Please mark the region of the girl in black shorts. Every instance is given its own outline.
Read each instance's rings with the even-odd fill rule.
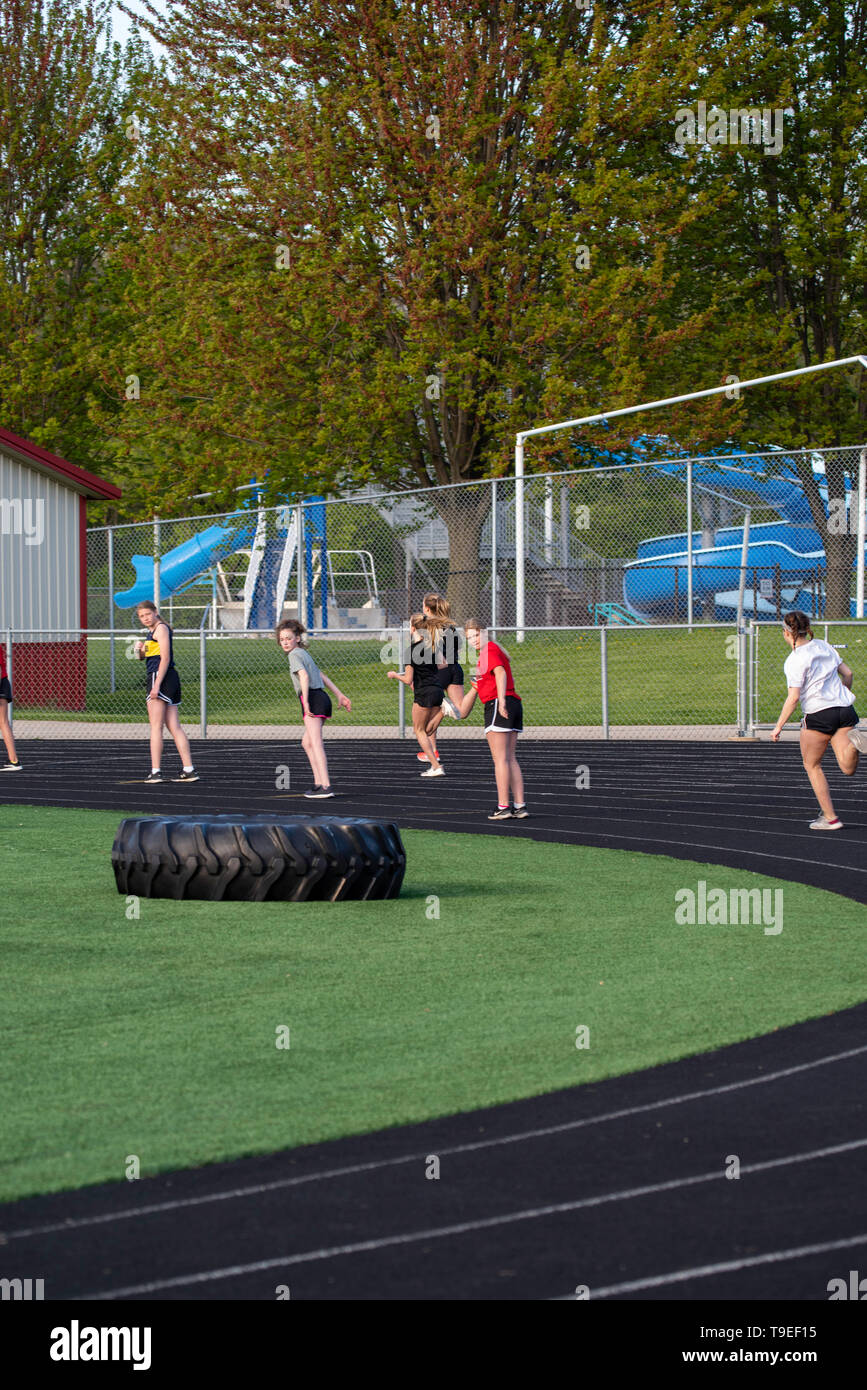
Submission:
[[[444,692],[442,704],[437,712],[430,731],[436,752],[436,731],[446,712],[451,718],[460,719],[460,707],[464,697],[464,672],[458,660],[459,650],[459,634],[452,618],[450,605],[444,597],[436,593],[427,593],[423,601],[423,615],[442,630],[437,645],[437,680]],[[427,761],[427,754],[420,752],[416,755],[420,761]]]
[[[0,770],[7,772],[16,772],[21,770],[22,766],[18,759],[10,721],[8,715],[8,708],[12,701],[12,691],[7,669],[4,644],[0,644],[0,731],[5,747],[8,761]]]
[[[137,608],[139,620],[149,633],[148,638],[135,644],[138,658],[146,661],[147,704],[150,727],[150,746],[152,769],[146,782],[161,783],[161,762],[164,726],[170,732],[182,762],[182,773],[175,781],[192,782],[198,780],[198,775],[192,763],[189,741],[180,725],[179,708],[181,697],[180,679],[174,665],[172,631],[151,601],[146,601]]]
[[[843,824],[834,810],[826,777],[820,765],[829,743],[843,773],[850,777],[856,771],[861,751],[867,753],[867,732],[859,723],[851,690],[853,675],[835,648],[823,640],[814,638],[808,615],[796,609],[784,618],[783,634],[792,651],[784,664],[788,695],[772,734],[773,741],[778,741],[783,728],[799,702],[803,713],[800,742],[803,764],[823,814],[809,824],[812,830],[831,831],[842,829]]]
[[[479,652],[478,672],[472,679],[472,689],[464,698],[461,709],[462,718],[469,713],[477,697],[483,701],[485,710],[485,731],[494,764],[498,798],[498,808],[488,816],[488,820],[523,819],[529,815],[524,799],[523,777],[516,756],[517,736],[523,729],[523,704],[514,686],[508,654],[497,643],[486,640],[486,634],[477,620],[469,620],[465,628],[468,648]],[[510,793],[513,799],[511,811],[509,805]]]
[[[314,777],[314,785],[303,794],[308,799],[327,799],[333,797],[323,739],[324,723],[333,713],[331,700],[324,687],[328,685],[335,694],[341,708],[351,712],[351,701],[320,669],[303,643],[307,631],[299,621],[287,618],[276,626],[275,635],[282,649],[288,656],[291,679],[300,702],[305,731],[301,741]]]
[[[431,734],[431,727],[436,728],[444,694],[443,689],[437,678],[437,654],[436,647],[439,631],[438,626],[422,614],[414,614],[410,621],[411,644],[410,659],[403,673],[391,670],[386,673],[388,678],[396,679],[413,687],[413,703],[412,710],[413,728],[420,746],[431,766],[420,775],[427,778],[444,776],[444,773]]]

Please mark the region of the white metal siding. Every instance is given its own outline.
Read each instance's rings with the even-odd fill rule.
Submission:
[[[24,637],[27,632],[46,628],[60,637],[73,636],[80,628],[79,495],[55,479],[36,470],[0,451],[0,635],[9,626]]]

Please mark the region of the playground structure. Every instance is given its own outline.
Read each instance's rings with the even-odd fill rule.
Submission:
[[[562,431],[573,431],[592,424],[607,424],[610,420],[725,394],[730,395],[729,383],[670,397],[533,427],[515,434],[514,461],[516,500],[516,561],[515,568],[517,641],[523,641],[526,616],[526,552],[524,528],[525,450],[527,440]],[[867,549],[867,447],[861,450],[858,468],[856,523],[856,584],[855,617],[862,618],[865,612],[865,556]],[[860,354],[770,374],[744,381],[737,380],[736,397],[743,391],[783,381],[847,367],[867,368],[867,356]],[[691,625],[694,619],[694,573],[693,534],[691,530],[687,534],[687,621]],[[745,554],[741,562],[738,601],[738,621],[743,621],[747,559]],[[687,512],[691,528],[693,491],[692,460],[687,460]]]
[[[339,626],[381,627],[384,617],[379,606],[373,554],[364,550],[328,550],[326,508],[322,497],[306,498],[303,505],[285,503],[274,509],[248,508],[229,515],[158,557],[137,554],[130,557],[137,578],[133,586],[112,596],[115,606],[130,610],[146,599],[174,599],[209,582],[213,596],[203,618],[212,628],[238,632],[270,630],[283,618],[293,617],[319,629],[328,630],[330,617]],[[337,602],[337,581],[348,577],[362,578],[368,595],[366,603],[356,610],[341,608]],[[157,527],[154,550],[158,553],[159,535]]]
[[[696,465],[691,472],[697,510],[709,521],[707,503],[719,498],[765,506],[778,513],[780,520],[756,526],[716,526],[706,523],[700,532],[670,534],[640,541],[636,559],[624,566],[623,601],[628,613],[641,621],[664,620],[678,622],[687,618],[688,571],[691,561],[694,616],[719,621],[733,620],[739,612],[758,621],[776,621],[782,612],[797,608],[817,619],[824,616],[824,574],[826,562],[823,540],[813,524],[806,496],[796,475],[763,476],[740,466],[722,463],[715,467]],[[683,464],[664,465],[664,472],[682,474]],[[821,481],[819,491],[827,508],[827,487]],[[847,517],[854,495],[847,490]],[[821,467],[814,466],[814,472],[821,478]]]

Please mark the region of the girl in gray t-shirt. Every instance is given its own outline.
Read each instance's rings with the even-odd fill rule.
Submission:
[[[315,781],[313,787],[304,794],[309,799],[328,799],[334,794],[329,782],[329,775],[323,741],[323,724],[332,715],[332,703],[324,688],[325,684],[334,692],[341,707],[350,712],[351,702],[318,667],[303,643],[306,630],[297,620],[283,620],[275,630],[276,639],[289,659],[290,675],[300,702],[305,729],[301,744],[309,761]]]

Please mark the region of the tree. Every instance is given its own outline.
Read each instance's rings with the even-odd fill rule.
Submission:
[[[735,56],[706,49],[685,91],[682,106],[696,108],[698,99],[730,115],[726,142],[683,146],[683,170],[696,206],[714,209],[686,230],[680,244],[681,284],[693,314],[721,299],[726,307],[725,320],[707,340],[708,376],[725,371],[744,379],[863,353],[867,344],[867,165],[867,6],[863,0],[799,0],[785,6],[762,5],[740,16]],[[732,438],[770,441],[791,449],[863,443],[867,432],[867,378],[860,369],[835,371],[742,394]],[[838,526],[839,515],[829,514],[808,455],[782,459],[797,470],[826,552],[826,616],[847,618],[856,536]],[[829,498],[843,500],[847,478],[843,454],[825,455]],[[749,132],[769,138],[732,141],[731,112],[738,117],[737,136],[744,134],[742,116],[752,110],[771,114],[767,129]],[[680,20],[684,36],[706,20],[708,5],[684,6]]]
[[[681,367],[685,349],[708,321],[707,302],[696,316],[680,294],[672,252],[694,215],[671,136],[683,65],[729,20],[726,7],[691,36],[678,33],[673,8],[638,2],[625,13],[555,0],[456,6],[419,0],[361,0],[357,3],[251,3],[230,12],[216,0],[183,0],[164,21],[150,5],[152,31],[169,52],[172,71],[150,113],[136,185],[124,191],[127,218],[140,230],[123,255],[138,313],[122,351],[104,370],[105,388],[118,390],[124,355],[146,363],[141,399],[125,406],[120,429],[130,453],[143,447],[157,461],[153,488],[179,502],[179,490],[224,490],[269,466],[276,487],[334,487],[371,480],[398,487],[441,485],[436,504],[451,534],[450,598],[460,613],[476,608],[479,538],[489,504],[485,489],[452,490],[454,484],[506,472],[515,430],[542,419],[635,401]],[[711,405],[703,415],[709,440],[726,435],[725,410]],[[564,445],[561,441],[535,451],[537,467]]]
[[[105,195],[120,184],[134,148],[125,124],[137,88],[146,80],[151,61],[139,42],[124,52],[109,43],[108,3],[73,4],[66,0],[8,0],[0,11],[0,421],[6,427],[64,455],[85,468],[99,469],[112,456],[111,441],[90,417],[88,398],[96,383],[95,359],[102,344],[106,309],[103,260],[119,228],[106,209]]]

